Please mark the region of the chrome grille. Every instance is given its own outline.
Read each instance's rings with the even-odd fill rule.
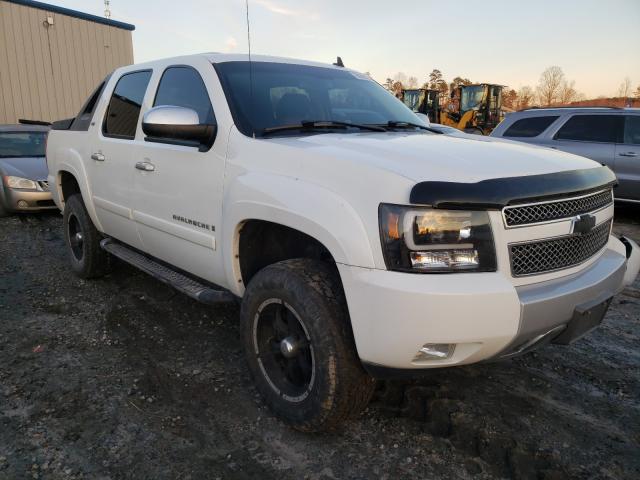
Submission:
[[[611,189],[606,190],[583,196],[546,202],[516,206],[504,207],[503,212],[504,219],[506,227],[512,227],[528,225],[553,221],[572,217],[577,215],[595,211],[607,206],[613,202],[612,193]]]
[[[607,244],[612,220],[602,223],[586,234],[580,235],[575,234],[568,236],[545,240],[525,243],[509,245],[512,274],[516,277],[542,273],[572,267],[585,261],[597,253]]]

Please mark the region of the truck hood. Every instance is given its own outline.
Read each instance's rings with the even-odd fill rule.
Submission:
[[[465,183],[475,183],[486,179],[535,175],[599,167],[598,163],[582,157],[550,149],[514,142],[507,142],[481,136],[455,137],[437,134],[408,132],[397,133],[320,134],[293,138],[280,138],[268,140],[299,151],[294,153],[297,158],[314,157],[339,169],[341,163],[361,164],[365,167],[374,167],[397,174],[413,181],[453,181]]]
[[[2,175],[15,176],[35,180],[46,180],[48,175],[48,170],[45,157],[0,157],[0,174]]]

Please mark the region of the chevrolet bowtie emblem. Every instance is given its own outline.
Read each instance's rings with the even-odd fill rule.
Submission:
[[[579,235],[585,234],[591,231],[594,227],[596,223],[596,217],[592,215],[588,214],[576,215],[572,220],[572,228],[571,233]]]

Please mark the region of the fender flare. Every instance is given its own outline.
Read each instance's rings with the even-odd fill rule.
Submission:
[[[328,250],[338,264],[355,265],[368,268],[375,268],[373,253],[364,223],[353,207],[336,193],[315,184],[301,181],[295,178],[265,173],[249,173],[235,178],[226,189],[228,193],[223,200],[223,232],[222,247],[225,260],[225,274],[232,291],[241,297],[245,287],[242,281],[239,258],[239,239],[242,225],[250,220],[262,220],[282,225],[304,233],[318,241]]]
[[[92,195],[87,176],[80,154],[75,149],[64,149],[58,156],[64,160],[59,162],[57,166],[55,187],[60,203],[61,210],[64,210],[64,198],[62,194],[62,187],[61,182],[62,172],[66,172],[74,176],[79,186],[85,207],[93,223],[97,229],[102,232],[103,230],[96,214],[95,207],[92,199]]]

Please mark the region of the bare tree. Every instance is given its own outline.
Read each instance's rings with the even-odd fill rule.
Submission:
[[[541,75],[537,90],[540,102],[544,106],[549,106],[559,101],[562,84],[565,80],[563,70],[558,66],[551,66],[544,71]]]
[[[635,92],[634,91],[634,96],[639,99],[640,99],[640,85],[638,85],[638,86]]]
[[[628,77],[626,77],[620,85],[618,89],[617,95],[618,97],[627,98],[631,96],[631,79]]]
[[[575,86],[575,81],[563,80],[560,86],[559,91],[558,101],[562,104],[568,104],[572,102],[577,101],[580,94],[576,91]]]
[[[512,89],[504,89],[502,96],[502,102],[503,106],[510,109],[514,109],[517,103],[517,98],[518,96],[516,90]],[[455,83],[455,78],[454,81]]]
[[[383,87],[390,91],[394,90],[393,89],[393,84],[394,82],[392,78],[388,77],[387,77],[385,81]]]
[[[517,94],[517,98],[515,104],[515,109],[520,110],[528,108],[532,106],[535,94],[533,89],[529,86],[523,86],[518,90]]]
[[[468,78],[464,77],[456,76],[452,81],[450,85],[451,90],[452,89],[456,88],[461,85],[470,85],[473,83]]]
[[[393,78],[393,79],[395,82],[399,82],[404,85],[406,84],[408,79],[407,75],[403,72],[398,72]]]
[[[402,96],[402,92],[404,88],[403,84],[399,81],[395,81],[392,86],[392,91],[396,97],[400,97]]]

